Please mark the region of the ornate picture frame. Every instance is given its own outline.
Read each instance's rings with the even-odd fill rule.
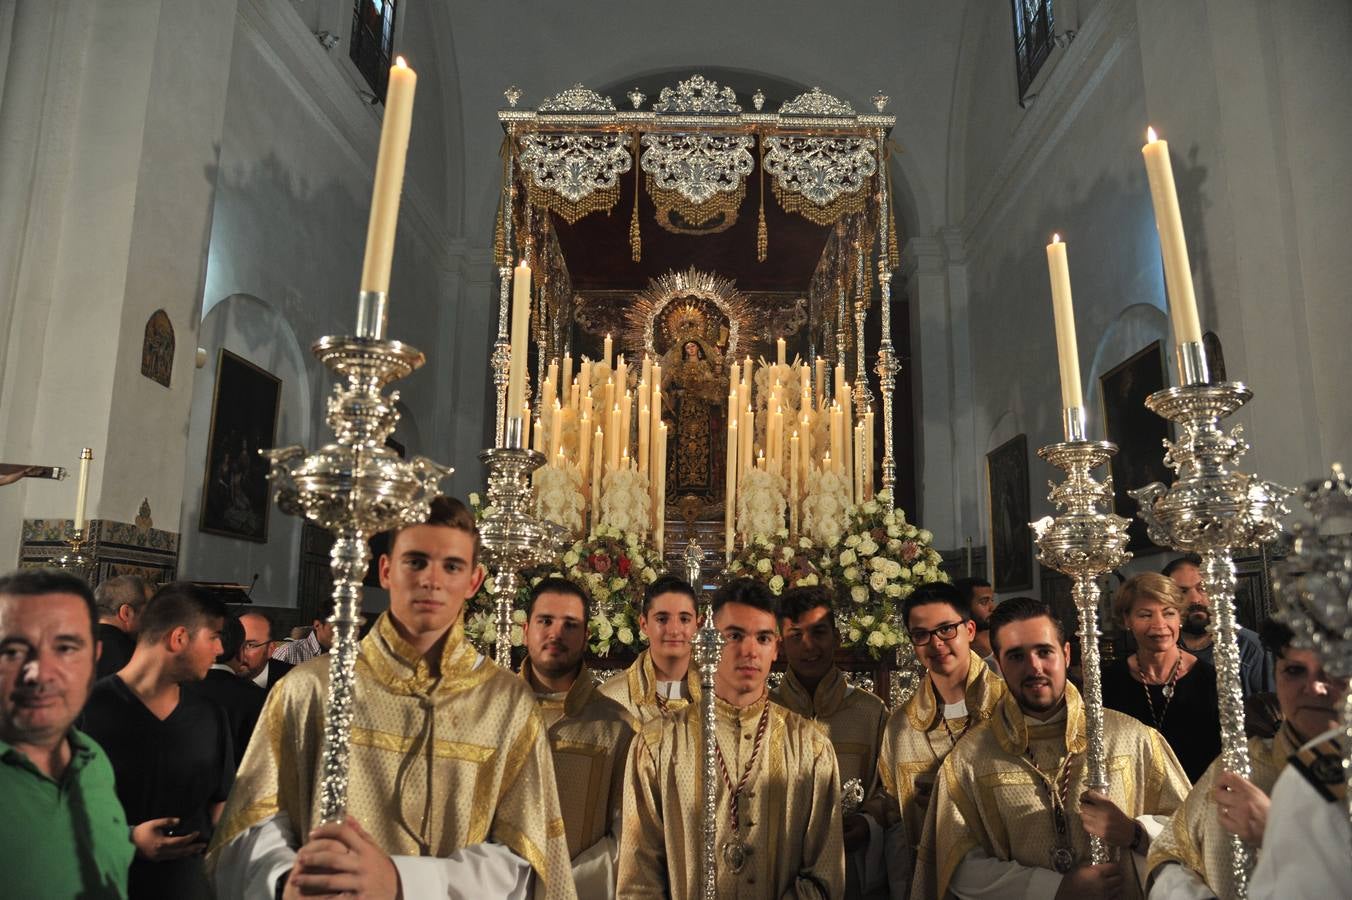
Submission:
[[[1170,423],[1145,407],[1144,402],[1149,395],[1167,386],[1164,349],[1161,341],[1156,340],[1099,377],[1101,406],[1106,438],[1117,445],[1118,451],[1110,461],[1114,495],[1114,511],[1129,520],[1127,549],[1135,553],[1156,551],[1161,548],[1150,540],[1145,525],[1137,515],[1139,504],[1126,492],[1156,481],[1170,486],[1175,473],[1163,463],[1163,441],[1170,437]]]
[[[1021,433],[987,453],[987,491],[992,583],[997,592],[1029,590],[1033,587],[1032,533],[1029,523],[1031,517],[1027,435]]]
[[[268,534],[269,504],[268,462],[257,453],[259,449],[275,447],[280,406],[281,380],[260,367],[223,348],[219,352],[204,473],[199,531],[266,544]]]

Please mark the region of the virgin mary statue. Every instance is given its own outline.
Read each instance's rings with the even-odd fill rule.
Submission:
[[[692,329],[681,334],[663,358],[663,417],[674,435],[673,452],[668,453],[667,492],[672,500],[693,496],[710,503],[720,499],[723,493],[726,446],[726,403],[727,379],[723,374],[723,358],[717,346]]]

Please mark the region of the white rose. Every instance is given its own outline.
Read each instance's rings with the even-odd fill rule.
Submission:
[[[616,637],[619,642],[626,645],[631,645],[634,641],[634,636],[632,630],[627,627],[621,627],[616,633]]]
[[[862,626],[866,628],[872,628],[875,623],[876,619],[873,615],[867,615],[860,618],[859,623]]]
[[[476,492],[472,492],[468,494],[469,503],[472,507],[479,506],[481,502],[480,495]]]
[[[874,572],[869,579],[869,586],[875,591],[883,591],[887,585],[887,577],[880,572]]]
[[[631,564],[636,568],[642,568],[646,566],[646,559],[640,554],[636,553],[631,555]]]
[[[627,579],[617,577],[611,580],[611,589],[615,591],[623,590],[627,585]]]
[[[853,550],[847,549],[840,554],[839,561],[841,566],[845,567],[852,566],[857,560],[856,554]]]
[[[845,545],[852,548],[857,546],[861,541],[860,535],[854,534],[850,534],[844,541]]]
[[[880,631],[874,631],[869,634],[867,641],[868,645],[875,648],[884,646],[885,641],[885,637]]]
[[[799,538],[799,547],[803,549],[811,549],[812,545],[811,539],[805,536]]]
[[[899,597],[901,593],[901,586],[897,584],[889,584],[885,589],[886,595],[893,598]]]
[[[656,582],[657,574],[653,568],[649,567],[643,570],[643,579],[648,583]]]
[[[799,579],[798,586],[811,586],[819,584],[817,574],[810,574]]]
[[[869,562],[869,568],[875,571],[881,572],[885,571],[888,562],[889,561],[882,557],[874,557]]]
[[[900,538],[901,534],[901,529],[895,525],[889,525],[886,530],[888,537],[895,539]]]
[[[843,577],[847,583],[852,583],[859,580],[859,571],[857,567],[848,567],[843,572]]]
[[[757,563],[756,567],[758,571],[764,574],[768,574],[772,570],[772,565],[770,560],[762,558]]]
[[[794,554],[793,548],[789,546],[784,546],[781,551],[781,555],[784,560],[787,561],[792,559]]]
[[[849,632],[849,637],[850,641],[855,642],[859,641],[862,635],[861,631],[857,628],[851,628]]]
[[[610,622],[604,618],[600,618],[594,621],[596,626],[596,635],[602,640],[608,640],[614,635],[614,630]]]
[[[877,544],[871,539],[865,539],[860,544],[858,548],[858,552],[863,555],[873,555],[879,549]]]
[[[920,542],[927,544],[931,543],[933,540],[933,534],[927,529],[920,529],[917,536]]]
[[[851,588],[851,598],[854,603],[861,604],[867,602],[869,595],[868,588],[863,585],[856,585]]]
[[[898,563],[892,560],[887,560],[884,572],[888,578],[899,578],[902,574],[902,566]]]
[[[769,582],[769,587],[773,594],[778,595],[782,592],[784,585],[784,581],[783,577],[779,575],[774,575]]]
[[[876,514],[879,510],[879,506],[876,501],[870,500],[865,503],[862,508],[863,512],[867,515],[871,515]]]
[[[580,562],[580,558],[579,554],[573,551],[570,551],[563,556],[563,563],[565,567],[571,568],[575,566]]]
[[[524,610],[517,609],[512,611],[512,622],[519,624],[524,624],[526,621],[526,614]]]
[[[512,646],[519,646],[523,644],[524,640],[524,633],[522,628],[515,624],[511,629],[511,635],[510,640]]]

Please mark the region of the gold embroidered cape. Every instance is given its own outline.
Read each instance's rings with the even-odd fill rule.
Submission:
[[[1146,868],[1152,873],[1166,862],[1176,862],[1195,872],[1218,897],[1229,897],[1237,895],[1230,865],[1230,834],[1220,826],[1214,796],[1216,778],[1224,768],[1219,757],[1207,769],[1159,835],[1152,840]],[[1277,778],[1301,743],[1290,730],[1289,725],[1284,725],[1273,739],[1250,738],[1248,744],[1252,769],[1251,782],[1269,796]]]
[[[952,750],[955,738],[989,718],[1007,691],[1004,680],[989,668],[979,655],[969,650],[969,664],[965,690],[968,716],[947,720],[948,729],[944,729],[943,706],[928,676],[904,705],[893,711],[885,727],[879,762],[879,774],[883,790],[888,800],[886,825],[890,826],[900,819],[904,824],[905,840],[913,848],[919,844],[924,825],[928,796],[918,796],[917,778],[932,782],[945,756]]]
[[[720,784],[716,821],[718,847],[733,838],[750,849],[741,871],[733,872],[720,853],[717,868],[717,895],[722,900],[745,898],[839,898],[844,892],[845,880],[839,783],[834,753],[826,736],[807,720],[769,701],[767,697],[741,710],[717,699],[717,740],[731,778],[736,784],[750,759],[762,710],[769,708],[768,724],[739,805],[739,824],[735,836],[730,825],[729,790]],[[670,898],[674,900],[698,900],[701,890],[702,816],[702,728],[699,705],[690,705],[667,720],[653,720],[635,736],[625,780],[625,801],[618,884],[618,898]]]
[[[1073,684],[1065,684],[1065,719],[1044,724],[1026,719],[1013,694],[1006,693],[990,719],[970,731],[943,761],[927,816],[911,892],[911,897],[945,897],[962,858],[975,847],[994,858],[1047,869],[1055,843],[1053,819],[1044,781],[1035,774],[1026,754],[1031,753],[1041,771],[1054,774],[1069,751],[1077,756],[1070,767],[1066,809],[1072,847],[1077,865],[1088,862],[1088,837],[1079,820],[1080,796],[1086,788],[1085,750],[1087,746],[1083,700]],[[1182,803],[1190,786],[1180,764],[1160,733],[1131,717],[1112,710],[1103,711],[1110,797],[1128,816],[1171,815]],[[1123,898],[1139,897],[1137,877],[1125,871]]]
[[[641,726],[656,718],[661,718],[664,705],[669,715],[683,708],[689,703],[698,705],[701,694],[697,668],[692,662],[688,667],[685,681],[690,699],[669,699],[659,704],[656,692],[658,681],[649,650],[643,650],[627,670],[611,677],[598,688],[602,694],[620,703],[637,723]]]
[[[534,696],[522,681],[484,658],[476,667],[477,651],[464,637],[462,620],[447,635],[437,673],[399,636],[386,612],[359,646],[356,670],[356,703],[351,738],[348,810],[390,855],[446,856],[460,848],[489,840],[504,844],[533,867],[535,900],[575,898],[563,821],[560,816],[551,757]],[[254,736],[246,752],[211,847],[208,864],[213,866],[219,849],[279,812],[287,813],[297,835],[306,835],[317,821],[318,774],[330,661],[320,657],[296,668],[270,692]]]
[[[595,685],[589,668],[584,665],[572,687],[562,699],[556,699],[554,695],[537,696],[552,752],[559,799],[571,860],[610,832],[622,809],[623,775],[634,727],[629,715],[620,704],[602,695]],[[521,678],[529,683],[530,662],[528,658],[522,663]]]

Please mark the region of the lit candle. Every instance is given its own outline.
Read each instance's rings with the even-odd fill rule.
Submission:
[[[607,333],[604,339],[603,348],[603,364],[605,368],[610,369],[612,365],[613,343],[611,334]]]
[[[592,450],[592,516],[591,523],[593,531],[600,523],[601,518],[604,482],[603,464],[604,448],[604,437],[602,428],[598,426],[594,436]]]
[[[1154,128],[1148,128],[1148,144],[1142,147],[1161,246],[1174,336],[1177,343],[1201,342],[1202,336],[1182,220],[1167,142],[1157,138]]]
[[[541,421],[539,417],[535,417],[532,422],[531,443],[531,449],[542,454],[544,450]]]
[[[826,367],[826,360],[822,357],[818,356],[815,361],[815,403],[816,409],[820,410],[824,408],[825,373]]]
[[[524,260],[513,271],[513,305],[512,309],[509,377],[506,409],[517,410],[523,406],[528,349],[527,336],[530,314],[531,294],[531,270]]]
[[[619,391],[627,391],[627,384],[628,368],[623,353],[617,359],[615,379]]]
[[[81,448],[76,504],[73,526],[74,530],[79,531],[83,529],[86,521],[85,517],[87,496],[89,470],[93,454],[92,448]]]
[[[654,460],[657,464],[654,514],[652,518],[654,523],[654,544],[660,556],[664,549],[666,467],[667,427],[664,421],[659,424],[655,441],[657,448]]]
[[[572,362],[572,358],[570,353],[566,353],[563,358],[563,364],[560,383],[561,391],[568,390],[573,381]]]
[[[753,366],[751,357],[747,355],[744,360],[743,365],[743,381],[747,386],[749,391],[753,381]]]
[[[627,459],[630,442],[632,415],[632,393],[625,389],[620,404],[621,408],[620,421],[619,442],[622,449],[622,455]]]
[[[655,384],[652,393],[652,399],[650,411],[651,421],[649,428],[649,441],[650,453],[649,468],[651,485],[653,478],[653,474],[658,463],[655,453],[656,449],[655,444],[657,432],[662,423],[662,392]],[[654,366],[654,376],[658,377],[657,366]]]
[[[776,350],[777,353],[776,358],[777,365],[782,366],[786,365],[786,343],[785,338],[781,337],[777,339]]]
[[[749,403],[743,410],[739,418],[740,443],[738,468],[743,477],[751,471],[753,460],[753,448],[755,428],[755,416],[753,408]]]
[[[620,404],[614,403],[611,409],[606,423],[607,473],[614,471],[618,468],[620,455],[619,450],[621,442],[620,429]]]
[[[377,158],[360,287],[363,292],[388,292],[391,267],[410,130],[417,75],[399,56],[389,72],[382,127]]]
[[[779,475],[782,471],[783,457],[784,418],[781,407],[777,407],[773,417],[775,441],[773,446],[772,471]]]
[[[799,436],[797,430],[793,430],[790,439],[790,485],[788,502],[789,512],[789,531],[791,536],[798,533],[798,500],[800,455]]]
[[[590,450],[591,438],[590,426],[591,422],[589,414],[584,411],[578,431],[578,462],[580,475],[586,480],[590,475]],[[584,484],[584,494],[588,489]]]
[[[1083,408],[1076,334],[1066,247],[1058,234],[1054,234],[1052,242],[1046,248],[1050,279],[1061,386],[1062,407],[1066,409]]]
[[[738,439],[738,425],[736,417],[732,417],[729,421],[727,440],[725,495],[725,556],[730,561],[735,549],[735,519]]]
[[[642,360],[642,364],[640,378],[641,384],[650,385],[653,383],[652,376],[652,360],[650,355],[645,353]]]
[[[560,403],[556,397],[553,402],[550,418],[550,427],[549,431],[550,441],[550,458],[560,456],[563,452],[562,440],[563,424],[563,418]]]
[[[764,448],[758,451],[757,464],[757,468],[762,471],[766,471],[766,461]]]
[[[651,415],[649,401],[650,393],[642,380],[638,385],[639,411],[637,419],[638,439],[638,454],[636,460],[640,474],[647,476],[650,468],[650,449]]]
[[[542,405],[546,406],[553,400],[557,393],[558,382],[560,372],[557,358],[551,361],[547,367],[546,382],[546,388],[542,398]]]

